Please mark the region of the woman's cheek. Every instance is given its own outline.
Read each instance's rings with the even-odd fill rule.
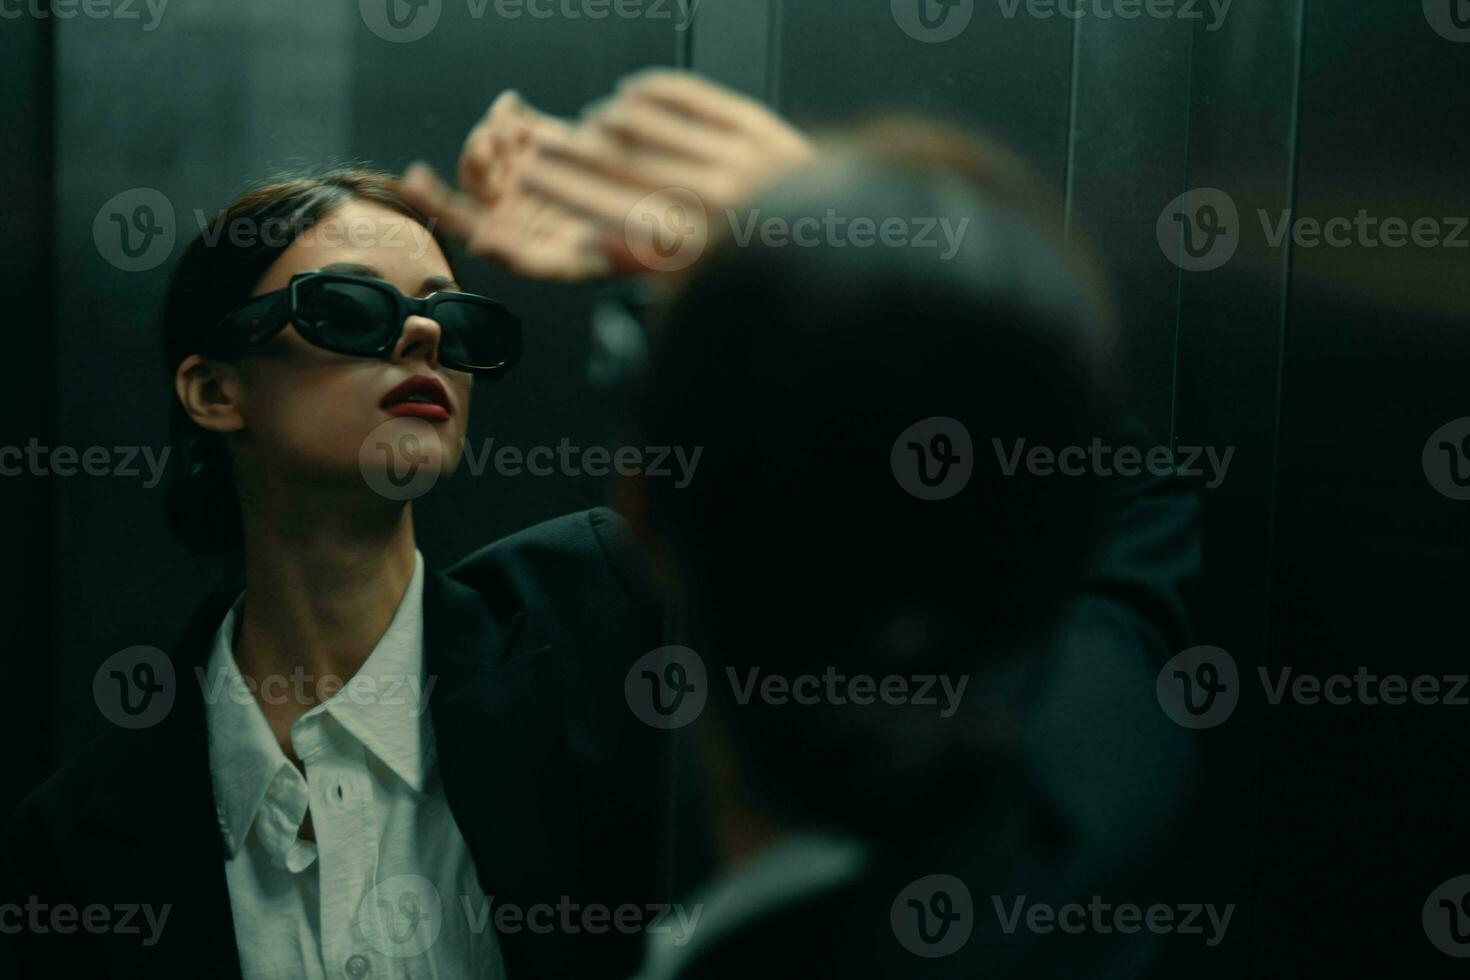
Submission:
[[[305,384],[296,386],[284,400],[287,413],[281,421],[285,443],[292,446],[307,465],[327,474],[349,474],[357,470],[359,455],[365,442],[372,438],[374,429],[386,419],[372,398],[367,385],[359,384]]]

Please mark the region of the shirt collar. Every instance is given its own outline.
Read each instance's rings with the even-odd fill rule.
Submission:
[[[399,606],[384,633],[357,673],[327,700],[313,707],[292,725],[293,747],[302,758],[310,752],[302,743],[320,737],[320,727],[309,720],[326,713],[415,792],[422,792],[436,758],[424,674],[422,600],[425,571],[422,554],[416,548],[414,571]],[[235,626],[244,596],[241,592],[217,629],[204,676],[210,767],[218,820],[227,852],[232,856],[246,837],[274,780],[295,776],[295,768],[276,741],[264,715],[240,673],[232,653]]]
[[[300,755],[303,748],[295,739],[309,715],[320,712],[328,713],[415,792],[422,792],[435,758],[435,749],[426,698],[432,687],[426,684],[423,638],[423,584],[425,573],[422,555],[416,550],[414,572],[397,611],[373,651],[342,689],[304,715],[293,727],[293,745]]]

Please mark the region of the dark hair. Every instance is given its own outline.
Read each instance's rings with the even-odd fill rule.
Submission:
[[[172,271],[162,314],[162,342],[170,384],[171,426],[181,465],[175,468],[164,499],[169,527],[183,541],[198,552],[230,551],[241,547],[240,517],[233,473],[223,440],[193,424],[172,392],[172,378],[180,362],[198,350],[201,334],[249,298],[274,261],[305,231],[351,201],[371,202],[393,209],[434,230],[399,191],[396,178],[386,172],[346,166],[313,175],[280,176],[249,191],[221,210],[188,246]]]
[[[850,218],[971,221],[954,256],[945,261],[941,249],[822,243],[780,248],[726,238],[714,243],[653,330],[649,361],[632,402],[637,435],[651,445],[703,449],[689,485],[646,477],[649,527],[668,546],[686,591],[691,640],[708,664],[712,702],[736,753],[743,789],[781,819],[883,836],[915,808],[917,796],[983,786],[978,774],[1001,762],[1000,721],[980,705],[1020,663],[1026,668],[1090,552],[1100,489],[1091,477],[1035,476],[1023,464],[1009,476],[992,456],[992,439],[1061,448],[1112,434],[1115,405],[1109,317],[1089,259],[1061,235],[1060,210],[1042,183],[1009,155],[941,124],[893,119],[850,133],[816,164],[762,194],[732,220],[822,221],[831,212]],[[824,673],[828,666],[849,675],[973,674],[965,712],[939,720],[936,708],[735,702],[729,670],[745,685],[753,668],[790,675]],[[931,417],[958,420],[973,438],[973,472],[963,489],[945,500],[920,499],[899,482],[894,454],[901,433]]]

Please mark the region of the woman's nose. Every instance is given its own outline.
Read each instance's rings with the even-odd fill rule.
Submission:
[[[442,331],[440,326],[436,320],[418,315],[410,315],[406,320],[394,351],[393,360],[421,359],[431,368],[436,368],[438,364],[438,354]]]

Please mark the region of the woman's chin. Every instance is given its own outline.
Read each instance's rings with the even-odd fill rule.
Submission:
[[[357,462],[360,475],[374,491],[391,500],[407,500],[420,496],[452,473],[460,454],[457,427],[409,415],[391,417],[373,427],[360,446]]]

